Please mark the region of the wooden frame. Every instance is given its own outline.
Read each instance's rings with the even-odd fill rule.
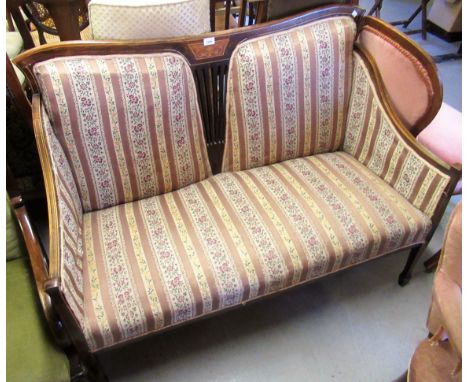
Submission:
[[[95,358],[83,351],[79,352],[77,347],[72,339],[77,337],[78,332],[81,337],[82,335],[77,327],[69,326],[69,322],[62,317],[66,317],[70,314],[61,312],[60,304],[56,297],[48,290],[50,277],[48,266],[47,257],[29,217],[27,210],[21,195],[16,192],[14,185],[10,184],[7,188],[11,198],[10,202],[21,230],[27,251],[32,272],[35,281],[36,289],[45,319],[48,326],[56,343],[66,354],[70,363],[70,376],[72,381],[81,380],[83,377],[88,376],[97,380],[106,380],[102,374]]]
[[[355,43],[355,49],[363,60],[377,89],[377,95],[385,111],[389,116],[391,121],[396,128],[399,135],[420,157],[435,167],[444,174],[450,177],[450,181],[443,193],[442,197],[439,201],[431,218],[432,226],[425,243],[411,250],[404,268],[399,277],[399,284],[402,286],[406,285],[410,280],[415,266],[425,250],[438,226],[455,188],[461,176],[461,167],[454,167],[444,162],[417,141],[415,137],[410,133],[397,114],[386,90],[374,59],[359,43]]]
[[[57,196],[51,159],[47,148],[45,135],[42,124],[40,95],[34,93],[32,102],[33,118],[33,126],[42,167],[47,198],[49,227],[49,256],[48,269],[38,271],[38,275],[34,274],[40,296],[48,295],[44,300],[50,300],[50,304],[42,305],[47,317],[55,314],[59,317],[59,321],[48,320],[50,326],[58,325],[58,327],[65,331],[65,340],[59,342],[67,353],[71,361],[71,374],[79,377],[86,374],[92,375],[98,380],[104,380],[101,370],[97,365],[97,360],[89,352],[88,347],[80,326],[67,303],[60,287],[60,242],[58,222],[59,221]],[[40,264],[39,254],[34,250],[30,252],[32,264]]]
[[[213,172],[219,173],[224,146],[226,93],[227,89],[227,75],[230,56],[237,45],[244,40],[280,31],[332,16],[349,15],[355,14],[358,20],[364,12],[360,7],[340,6],[318,8],[312,12],[308,12],[278,21],[274,21],[258,25],[216,32],[185,38],[175,38],[160,40],[121,41],[77,41],[56,43],[38,47],[27,51],[18,56],[14,61],[23,71],[30,82],[34,93],[38,93],[38,87],[33,74],[33,65],[51,58],[81,55],[124,54],[141,54],[168,51],[181,53],[188,61],[194,75],[198,93],[200,106],[208,152]],[[215,45],[203,46],[205,37],[215,37]]]
[[[394,27],[378,18],[370,16],[363,16],[361,24],[359,28],[359,32],[366,30],[377,35],[381,38],[390,43],[398,50],[411,58],[413,62],[418,62],[427,72],[428,76],[427,80],[428,100],[429,98],[428,107],[424,114],[418,119],[414,125],[405,127],[416,136],[432,121],[438,112],[441,106],[443,97],[443,90],[442,85],[436,64],[430,55],[426,52],[416,43]]]
[[[81,362],[85,362],[87,372],[93,372],[95,380],[104,380],[93,354],[89,352],[84,336],[60,289],[60,261],[57,198],[51,161],[46,145],[42,126],[40,98],[38,94],[38,87],[33,74],[33,68],[36,63],[55,57],[65,57],[82,55],[139,54],[169,51],[178,52],[186,57],[194,74],[201,109],[209,155],[215,172],[219,171],[224,144],[224,140],[227,74],[230,56],[237,45],[247,39],[285,30],[328,17],[342,15],[355,16],[359,32],[366,23],[362,18],[363,10],[352,6],[334,6],[321,8],[276,22],[271,22],[244,28],[205,34],[200,36],[181,39],[177,38],[166,40],[119,42],[96,41],[90,42],[64,42],[36,48],[21,54],[14,62],[24,71],[35,93],[33,100],[33,124],[44,173],[49,212],[50,252],[49,272],[38,275],[40,283],[52,302],[44,309],[53,309],[63,324],[70,342],[74,346]],[[399,279],[401,286],[409,280],[413,267],[432,236],[441,218],[460,175],[460,171],[444,163],[419,144],[402,123],[392,105],[372,56],[356,43],[355,47],[367,66],[377,89],[379,99],[402,139],[425,160],[451,178],[432,218],[433,227],[426,241],[412,244],[407,264]],[[204,46],[203,41],[207,37],[215,37],[215,45]],[[390,28],[382,28],[383,33],[392,33]],[[202,319],[221,312],[214,312],[197,319]],[[431,61],[424,60],[424,65],[434,65]],[[186,324],[173,325],[168,329]]]

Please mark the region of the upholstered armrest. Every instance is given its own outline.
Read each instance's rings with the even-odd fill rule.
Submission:
[[[442,162],[416,141],[414,137],[410,134],[393,110],[378,70],[371,56],[356,46],[354,54],[354,69],[352,91],[350,100],[344,146],[344,150],[353,156],[390,185],[417,208],[432,218],[440,216],[443,206],[442,200],[446,200],[453,190],[459,177],[459,171]]]
[[[49,220],[49,276],[58,286],[64,297],[66,303],[75,317],[78,324],[82,326],[83,316],[83,246],[82,223],[83,211],[75,182],[68,161],[54,132],[45,109],[40,104],[39,96],[35,95],[33,99],[33,106],[34,128],[42,165],[46,188]]]
[[[383,83],[396,113],[407,128],[416,136],[430,123],[437,113],[441,106],[443,93],[436,66],[430,56],[416,43],[394,27],[379,18],[366,16],[361,20],[357,41],[374,59],[379,69]]]
[[[434,299],[441,316],[441,324],[447,332],[450,341],[453,345],[460,358],[462,354],[462,340],[461,336],[462,328],[462,292],[460,286],[454,281],[443,270],[439,270],[434,278],[433,299]]]

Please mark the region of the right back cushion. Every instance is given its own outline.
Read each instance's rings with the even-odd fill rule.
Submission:
[[[172,52],[138,55],[86,56],[57,58],[36,64],[34,70],[51,124],[70,164],[85,212],[100,209],[165,193],[204,179],[211,175],[194,80],[189,65],[183,56]]]
[[[246,41],[238,46],[231,57],[228,80],[226,139],[223,161],[223,171],[237,171],[275,163],[284,160],[337,150],[341,146],[343,139],[352,78],[352,52],[356,29],[355,21],[349,16],[340,16],[314,22],[282,32]]]

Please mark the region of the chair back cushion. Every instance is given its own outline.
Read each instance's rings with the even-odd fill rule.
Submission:
[[[58,58],[36,64],[34,70],[52,126],[70,164],[85,212],[145,198],[168,192],[201,180],[211,175],[194,81],[189,65],[181,55],[170,53],[159,53],[150,55],[114,56],[91,56]]]
[[[209,0],[129,0],[125,1],[117,0],[92,0],[89,4],[89,17],[93,38],[97,40],[122,40],[163,38],[192,35],[196,35],[210,31],[210,21]]]
[[[293,158],[334,151],[340,146],[343,140],[352,73],[352,51],[356,28],[354,20],[348,16],[341,16],[313,22],[306,25],[244,42],[235,49],[231,58],[228,79],[226,142],[223,161],[223,171],[236,171],[265,165]]]

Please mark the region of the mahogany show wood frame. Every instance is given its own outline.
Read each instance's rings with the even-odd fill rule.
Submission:
[[[27,51],[16,58],[14,62],[21,68],[30,82],[34,95],[32,104],[34,128],[44,174],[48,204],[50,245],[48,266],[44,263],[43,252],[31,249],[30,254],[39,293],[47,319],[54,332],[65,332],[58,338],[71,357],[76,377],[94,380],[106,380],[94,354],[89,352],[84,336],[69,307],[60,289],[60,261],[56,193],[49,154],[45,146],[40,111],[40,98],[37,84],[33,74],[33,65],[51,58],[87,55],[136,54],[171,51],[183,54],[189,62],[194,75],[199,100],[210,161],[214,172],[219,172],[224,145],[227,75],[230,56],[237,45],[244,40],[288,29],[328,17],[350,15],[355,18],[359,33],[365,25],[377,25],[374,17],[364,17],[362,8],[341,5],[320,8],[285,19],[237,29],[209,33],[199,36],[161,40],[150,40],[117,42],[95,41],[84,41],[64,42],[46,45]],[[378,91],[378,96],[385,110],[394,124],[400,137],[422,157],[451,179],[440,201],[432,218],[433,227],[425,242],[412,245],[406,265],[399,278],[400,285],[406,284],[410,279],[414,266],[426,247],[438,225],[461,173],[460,169],[452,167],[443,162],[418,143],[401,121],[390,100],[377,67],[371,55],[356,42],[355,49],[362,58],[370,72]],[[420,48],[409,42],[407,37],[395,31],[389,24],[378,21],[379,31],[413,53],[420,63],[431,72],[437,74],[434,62]],[[443,95],[438,75],[431,78],[435,89],[433,101],[436,105]],[[214,37],[216,44],[205,46],[203,40],[208,37]],[[212,316],[221,312],[214,312],[198,319]],[[32,231],[30,224],[25,224],[25,230]],[[181,323],[169,329],[186,324]],[[38,239],[29,239],[34,243]]]

